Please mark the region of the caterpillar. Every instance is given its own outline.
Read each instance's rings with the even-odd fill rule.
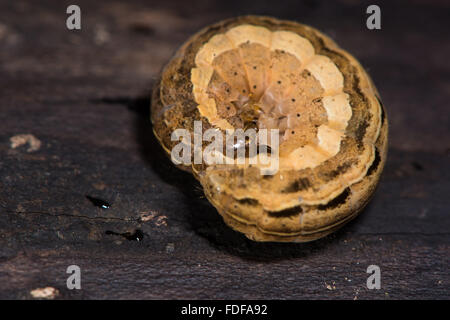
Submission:
[[[185,42],[164,68],[153,90],[151,109],[151,119],[155,136],[169,156],[179,141],[173,140],[173,132],[180,128],[194,135],[196,123],[201,123],[201,133],[211,130],[224,133],[252,129],[256,132],[276,129],[278,133],[277,145],[273,139],[266,142],[269,149],[277,151],[277,170],[271,174],[264,174],[262,162],[250,162],[250,155],[241,163],[177,163],[178,167],[192,173],[200,182],[206,197],[217,210],[227,225],[256,241],[305,242],[321,238],[338,229],[358,214],[370,200],[378,183],[387,155],[388,119],[377,90],[369,76],[357,60],[323,33],[307,25],[263,16],[243,16],[222,21],[204,28]],[[200,151],[206,151],[209,141],[200,144]],[[221,158],[227,157],[219,151]]]

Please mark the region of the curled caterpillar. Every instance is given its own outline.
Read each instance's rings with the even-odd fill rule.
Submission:
[[[267,162],[251,160],[259,155],[247,155],[242,162],[231,161],[224,149],[211,151],[211,140],[201,142],[197,148],[188,141],[190,156],[199,151],[203,153],[202,161],[209,157],[226,161],[203,161],[195,163],[177,163],[180,168],[190,171],[200,182],[207,198],[214,206],[229,226],[256,241],[304,242],[320,238],[334,231],[356,216],[369,201],[379,180],[386,159],[387,149],[388,121],[378,93],[369,76],[355,58],[339,47],[329,38],[314,28],[294,22],[259,16],[246,16],[226,20],[207,27],[190,38],[178,51],[165,67],[153,92],[151,112],[154,134],[169,155],[180,142],[172,134],[180,128],[195,136],[196,127],[205,137],[207,130],[224,133],[248,130],[258,134],[264,130],[277,130],[277,140],[269,135],[264,146],[271,160],[276,155],[276,171],[267,171]],[[236,142],[233,137],[234,143],[249,150],[249,139]]]

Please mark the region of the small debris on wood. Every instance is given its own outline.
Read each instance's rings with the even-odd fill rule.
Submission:
[[[166,253],[171,253],[173,252],[175,248],[174,243],[168,243],[166,246]]]
[[[86,195],[86,198],[92,202],[94,206],[104,209],[109,209],[111,205],[107,202],[104,200]]]
[[[41,146],[41,141],[31,134],[19,134],[10,138],[10,140],[11,148],[15,149],[25,144],[29,145],[28,149],[25,151],[29,152],[33,152],[39,150]]]
[[[53,299],[57,296],[59,295],[59,291],[56,289],[52,287],[46,287],[44,288],[38,288],[31,291],[30,294],[31,294],[33,298],[42,299]]]
[[[109,230],[104,233],[107,235],[117,235],[121,236],[130,241],[139,241],[143,240],[144,236],[144,233],[142,232],[143,231],[138,229],[133,232],[134,233],[129,232],[119,233],[113,231],[109,231]]]
[[[140,216],[140,220],[143,222],[147,222],[152,220],[157,216],[157,212],[153,211],[148,211],[150,212],[141,212]]]

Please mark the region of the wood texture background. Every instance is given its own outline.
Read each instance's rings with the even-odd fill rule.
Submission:
[[[365,26],[367,2],[351,1],[222,1],[75,1],[82,9],[82,31],[66,30],[66,7],[73,1],[1,1],[0,8],[0,299],[31,298],[30,290],[50,286],[59,289],[58,298],[105,299],[113,298],[310,299],[355,299],[450,298],[449,281],[450,231],[450,125],[449,114],[450,80],[449,5],[447,1],[379,1],[382,11],[382,30],[368,31]],[[387,109],[390,123],[390,144],[387,164],[375,198],[361,216],[335,234],[315,242],[302,244],[255,243],[228,228],[212,206],[204,199],[198,185],[190,175],[174,168],[154,139],[149,121],[149,93],[159,70],[186,38],[201,27],[220,19],[248,13],[263,14],[295,20],[314,26],[328,34],[358,58],[371,74]],[[11,148],[10,138],[18,134],[32,134],[43,143],[38,151],[28,152],[26,146]],[[66,269],[71,263],[81,267],[82,290],[66,289]],[[367,267],[373,264],[381,266],[382,290],[366,289]],[[112,204],[109,210],[95,207],[85,195],[106,199]],[[118,233],[133,233],[137,230],[143,233],[141,241],[128,240]]]

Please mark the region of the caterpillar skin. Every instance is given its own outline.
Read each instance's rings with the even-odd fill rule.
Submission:
[[[153,90],[151,116],[155,136],[168,154],[179,141],[171,141],[171,133],[180,127],[194,134],[194,121],[201,121],[203,130],[214,128],[221,130],[246,128],[250,120],[256,130],[277,128],[280,132],[279,169],[274,175],[262,175],[258,165],[193,164],[189,166],[179,165],[182,169],[189,170],[200,181],[206,196],[229,226],[256,241],[306,242],[320,238],[336,230],[357,215],[369,201],[379,180],[387,156],[388,119],[377,90],[367,73],[353,56],[339,47],[328,37],[314,28],[294,22],[259,16],[244,16],[223,21],[204,28],[185,42],[166,66]]]

